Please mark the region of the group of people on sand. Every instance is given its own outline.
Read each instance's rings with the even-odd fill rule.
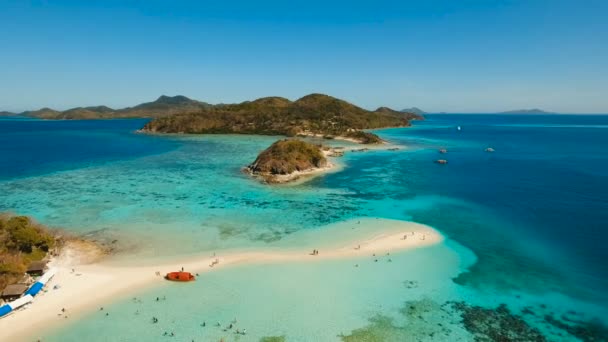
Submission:
[[[319,254],[319,251],[315,249],[313,249],[312,253],[309,255],[314,255],[315,256]]]
[[[407,238],[408,234],[404,234],[402,240],[407,240]],[[426,236],[425,234],[422,234],[421,240],[425,240]],[[410,235],[413,236],[414,236],[415,232],[413,230]]]
[[[219,259],[217,258],[214,260],[213,260],[209,266],[212,267],[213,267],[218,264],[219,264]]]
[[[66,313],[66,309],[64,308],[62,308],[61,311],[62,312],[57,314],[58,316],[62,316],[67,319],[68,317]]]

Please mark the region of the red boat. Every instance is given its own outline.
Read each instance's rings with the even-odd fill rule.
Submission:
[[[178,281],[183,282],[194,281],[196,277],[189,272],[185,272],[181,271],[183,272],[171,272],[166,274],[165,279],[172,281]]]

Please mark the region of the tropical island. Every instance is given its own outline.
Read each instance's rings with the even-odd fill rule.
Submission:
[[[322,146],[296,139],[285,139],[277,141],[265,150],[261,152],[253,163],[246,167],[246,171],[253,175],[261,178],[268,183],[282,183],[297,179],[301,176],[331,168],[333,166],[327,159]]]
[[[557,113],[545,111],[537,108],[532,108],[534,109],[522,109],[507,111],[497,113],[499,114],[557,114]]]
[[[423,118],[413,113],[403,113],[382,106],[374,111],[369,111],[339,99],[324,94],[311,94],[294,101],[279,97],[268,97],[236,104],[218,105],[205,108],[195,112],[174,115],[153,119],[142,128],[141,132],[158,133],[204,134],[246,134],[300,136],[320,136],[328,138],[350,138],[362,143],[377,143],[381,140],[371,133],[359,132],[364,129],[372,129],[392,127],[406,127],[411,125],[409,120],[418,120]]]
[[[397,111],[387,107],[380,107],[372,111],[364,109],[348,102],[328,95],[314,93],[293,101],[282,97],[267,97],[235,104],[219,104],[215,105],[190,99],[184,96],[160,96],[157,100],[118,110],[105,106],[79,107],[63,111],[58,111],[48,108],[20,113],[19,116],[53,120],[132,118],[153,118],[138,132],[157,134],[230,134],[281,135],[289,137],[316,137],[326,139],[341,139],[363,144],[383,144],[383,140],[375,134],[363,130],[396,127],[411,127],[411,121],[425,119],[419,114],[408,111]],[[331,155],[335,156],[343,153],[299,140],[280,140],[261,153],[253,164],[247,167],[250,173],[263,179],[268,183],[286,182],[331,166],[327,161],[326,156]]]
[[[417,107],[412,107],[410,108],[405,108],[400,111],[402,112],[406,112],[413,113],[419,115],[423,115],[428,114],[428,113]]]
[[[201,134],[232,134],[283,135],[289,137],[321,137],[325,139],[342,139],[364,144],[380,144],[384,141],[375,134],[362,130],[391,127],[407,127],[411,125],[410,121],[423,119],[418,114],[399,112],[383,106],[373,111],[369,111],[342,100],[323,94],[311,94],[294,101],[279,97],[267,97],[235,104],[209,106],[193,112],[156,118],[147,123],[140,131],[144,133]],[[245,169],[253,175],[261,177],[266,183],[281,183],[298,179],[302,175],[316,173],[331,166],[325,155],[334,154],[333,150],[300,140],[287,139],[277,141],[259,155],[255,161]]]
[[[319,94],[311,94],[293,102],[281,97],[267,97],[236,104],[211,104],[206,102],[194,100],[182,95],[172,96],[162,95],[154,101],[142,103],[134,106],[120,109],[114,109],[104,105],[81,107],[77,107],[61,111],[46,107],[44,108],[17,113],[5,111],[0,112],[0,116],[17,116],[49,120],[80,120],[130,118],[160,118],[177,115],[182,115],[186,116],[199,114],[205,116],[230,112],[239,112],[246,114],[257,115],[259,111],[270,110],[267,114],[272,116],[276,112],[286,111],[289,106],[289,112],[296,116],[300,114],[310,118],[310,111],[314,111],[315,107],[336,112],[347,112],[352,115],[359,114],[377,116],[391,116],[398,119],[403,118],[407,120],[419,120],[423,119],[422,115],[416,112],[405,111],[395,111],[385,107],[381,107],[374,111],[369,111],[330,96]],[[380,120],[386,120],[386,118],[367,118],[368,123],[380,125]],[[405,123],[385,122],[379,127],[365,127],[369,128],[380,128],[386,125],[403,124]]]

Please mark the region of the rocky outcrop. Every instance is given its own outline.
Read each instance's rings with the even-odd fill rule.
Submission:
[[[284,139],[276,142],[259,154],[255,161],[245,169],[253,175],[258,176],[268,183],[282,183],[294,180],[305,174],[310,173],[326,168],[330,165],[321,147],[298,139]]]

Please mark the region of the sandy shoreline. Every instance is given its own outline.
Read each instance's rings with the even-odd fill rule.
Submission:
[[[116,300],[120,300],[149,288],[167,282],[155,272],[163,275],[168,272],[178,270],[183,267],[188,271],[199,274],[230,266],[248,264],[300,262],[318,262],[331,259],[371,257],[373,253],[383,253],[418,248],[435,244],[443,241],[443,236],[431,227],[415,223],[386,220],[378,220],[373,231],[355,241],[339,242],[319,247],[319,255],[310,255],[310,250],[284,248],[241,252],[237,251],[221,252],[216,256],[201,256],[184,261],[151,266],[127,266],[123,267],[101,263],[83,265],[73,251],[66,251],[51,263],[58,271],[56,275],[48,284],[44,292],[35,298],[34,302],[25,309],[16,312],[7,317],[0,319],[0,334],[3,339],[14,341],[43,339],[45,331],[68,323],[87,312],[93,311]],[[217,257],[219,264],[213,267],[209,266]],[[391,225],[390,229],[383,229],[382,224]],[[59,285],[59,289],[53,289],[54,285]],[[66,308],[66,312],[62,313],[62,308]]]

